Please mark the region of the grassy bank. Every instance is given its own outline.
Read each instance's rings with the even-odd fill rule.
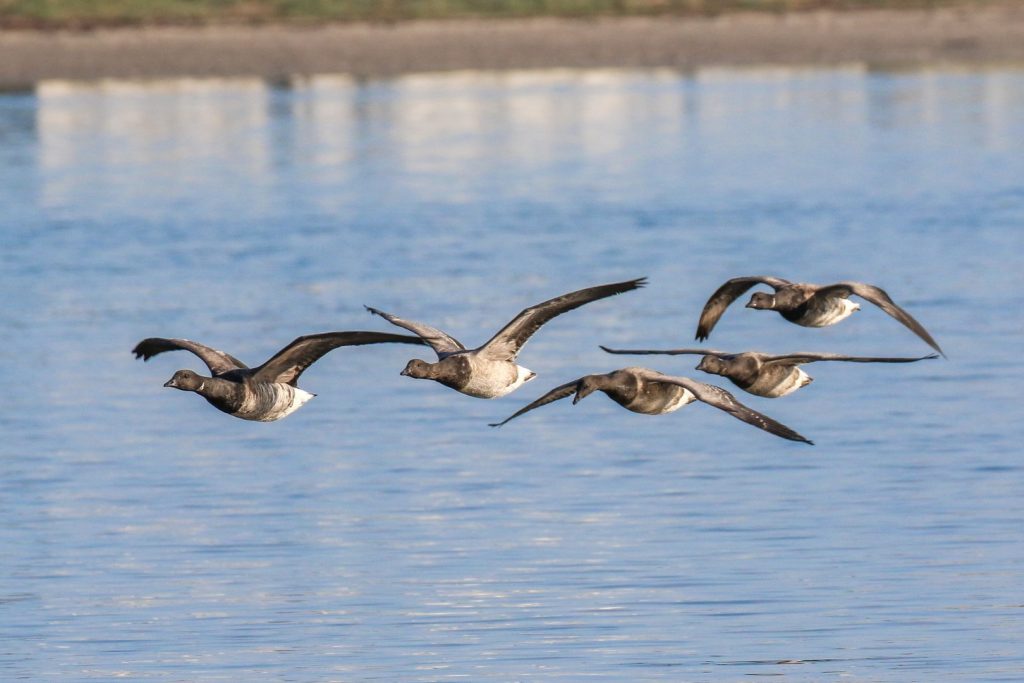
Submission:
[[[0,0],[0,27],[52,29],[64,28],[83,29],[106,26],[137,25],[185,25],[292,22],[303,23],[367,21],[390,22],[420,19],[486,18],[517,18],[538,16],[585,17],[638,15],[709,15],[737,11],[781,12],[820,9],[903,9],[991,3],[998,0]]]

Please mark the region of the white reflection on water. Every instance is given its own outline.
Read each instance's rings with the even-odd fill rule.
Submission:
[[[172,189],[177,184],[241,182],[258,185],[265,184],[270,163],[268,117],[269,87],[259,79],[174,79],[151,81],[111,80],[88,84],[61,81],[41,83],[37,90],[38,105],[37,126],[40,150],[39,159],[47,180],[42,197],[44,207],[65,206],[74,196],[92,193],[100,202],[138,201],[157,189]],[[231,160],[221,177],[213,178],[202,174],[203,161],[209,158]],[[157,185],[139,185],[134,181],[142,168]],[[64,169],[78,169],[77,173],[64,173]]]
[[[954,147],[964,141],[948,138],[948,117],[966,117],[961,127],[996,152],[1013,143],[1015,112],[1024,106],[1018,75],[1012,72],[920,72],[879,76],[859,66],[836,70],[703,68],[686,77],[673,72],[579,71],[420,74],[384,81],[359,82],[341,75],[294,79],[287,96],[261,80],[182,79],[153,81],[45,82],[38,89],[37,130],[43,174],[42,205],[59,208],[87,189],[99,207],[116,209],[127,192],[169,210],[205,184],[215,183],[259,206],[265,189],[282,182],[275,158],[304,168],[303,181],[346,188],[358,173],[373,177],[396,172],[407,189],[427,197],[441,188],[457,196],[470,197],[481,174],[507,168],[510,184],[534,195],[547,191],[546,184],[527,182],[532,169],[540,165],[581,164],[615,176],[618,184],[632,184],[637,151],[706,165],[708,182],[734,188],[733,172],[715,161],[720,154],[749,158],[743,172],[773,183],[779,154],[794,157],[810,146],[832,145],[792,117],[826,118],[844,127],[848,159],[837,148],[836,164],[871,164],[872,128],[890,129],[929,145]],[[323,210],[338,210],[347,197],[326,195]],[[742,136],[732,129],[738,117],[755,112]],[[155,182],[140,186],[132,181],[142,168]],[[283,101],[285,120],[277,120],[275,99]],[[950,89],[949,79],[962,81]]]

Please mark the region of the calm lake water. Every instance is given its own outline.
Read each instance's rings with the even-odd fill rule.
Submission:
[[[34,94],[0,94],[0,335],[4,391],[0,400],[0,680],[379,681],[739,681],[765,675],[792,681],[1018,681],[1024,678],[1024,343],[1024,70],[879,72],[850,70],[463,73],[363,82],[321,77],[278,88],[247,80],[42,85]],[[782,441],[700,403],[662,417],[635,416],[598,394],[579,404],[557,402],[496,430],[487,427],[553,387],[581,375],[639,364],[708,381],[694,357],[612,358],[596,345],[690,346],[703,300],[726,278],[767,273],[812,283],[855,278],[883,286],[936,336],[950,359],[907,365],[818,364],[806,366],[816,383],[783,400],[736,396],[816,440],[814,447]],[[199,398],[161,387],[176,368],[206,369],[187,352],[136,362],[129,350],[145,336],[199,339],[256,365],[299,334],[341,329],[392,329],[363,304],[438,325],[472,346],[481,343],[523,307],[582,286],[647,275],[649,287],[573,311],[542,328],[519,357],[539,377],[507,398],[486,402],[398,375],[408,358],[430,356],[404,345],[339,349],[306,371],[300,385],[320,396],[282,422],[263,424],[231,419]],[[928,347],[872,305],[832,329],[807,329],[737,306],[727,312],[708,343],[714,348],[922,356]]]

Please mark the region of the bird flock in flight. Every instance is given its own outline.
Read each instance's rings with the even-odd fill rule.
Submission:
[[[401,374],[412,378],[433,380],[464,394],[479,398],[496,398],[507,395],[535,377],[535,373],[517,363],[517,356],[530,337],[551,319],[585,304],[643,287],[646,277],[581,289],[526,308],[480,347],[469,348],[439,329],[368,307],[369,312],[414,334],[408,335],[371,331],[329,332],[298,337],[260,366],[251,369],[231,355],[188,339],[148,338],[138,343],[132,352],[144,361],[169,350],[190,350],[208,366],[210,377],[185,369],[177,371],[163,386],[198,393],[217,409],[241,419],[269,422],[286,417],[315,396],[296,386],[300,373],[328,352],[339,347],[386,343],[429,345],[437,355],[437,362],[411,359]],[[800,365],[821,361],[908,363],[946,355],[924,327],[877,286],[848,281],[827,285],[795,283],[770,275],[732,278],[719,287],[706,302],[698,322],[696,340],[705,341],[729,305],[749,289],[763,283],[775,291],[753,293],[746,308],[777,311],[787,321],[806,327],[823,327],[839,323],[861,307],[848,297],[856,296],[875,305],[907,327],[938,353],[917,357],[859,357],[828,353],[798,353],[774,355],[752,351],[737,353],[698,348],[657,350],[600,348],[611,354],[660,355],[694,354],[703,356],[696,369],[726,378],[746,392],[769,399],[788,395],[813,381]],[[644,367],[626,367],[609,373],[585,375],[556,387],[493,426],[500,426],[529,411],[572,395],[574,405],[594,391],[601,391],[627,410],[650,415],[667,414],[695,401],[702,401],[754,426],[787,440],[814,443],[785,425],[741,403],[726,389],[689,378],[667,375]]]

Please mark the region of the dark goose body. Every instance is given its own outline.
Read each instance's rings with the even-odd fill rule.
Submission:
[[[811,383],[813,379],[801,368],[794,365],[765,364],[757,359],[747,357],[721,371],[710,370],[703,363],[696,368],[723,376],[745,391],[754,395],[770,398],[785,396]]]
[[[806,327],[823,327],[835,324],[845,319],[860,309],[860,305],[847,299],[835,297],[831,298],[820,297],[810,299],[792,309],[778,311],[786,320],[795,324]]]
[[[250,378],[243,376],[238,378],[212,377],[204,380],[201,386],[195,391],[206,399],[211,405],[224,412],[239,418],[254,421],[267,422],[279,420],[291,414],[316,395],[288,383],[254,381]]]
[[[612,374],[612,381],[604,383],[599,389],[619,405],[635,413],[654,415],[666,414],[675,411],[696,400],[695,395],[681,385],[660,382],[644,381],[639,374],[635,373],[633,368],[627,368]]]

